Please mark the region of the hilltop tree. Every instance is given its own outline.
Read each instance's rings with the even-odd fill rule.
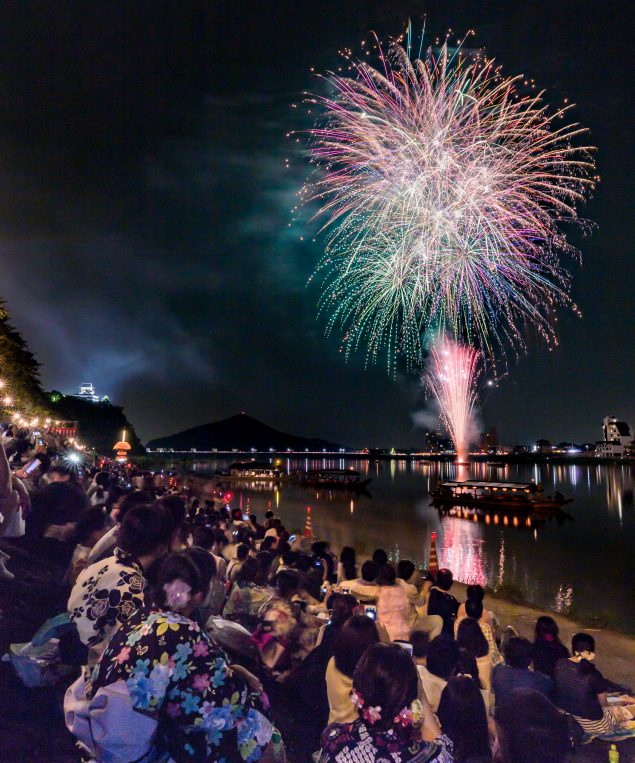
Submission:
[[[33,411],[44,412],[47,404],[47,398],[41,386],[40,375],[40,365],[28,348],[27,344],[22,336],[11,324],[5,301],[0,298],[0,377],[4,383],[5,394],[10,395],[15,405],[20,408],[27,408]]]

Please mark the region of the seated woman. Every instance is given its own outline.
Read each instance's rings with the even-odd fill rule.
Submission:
[[[572,749],[581,741],[583,734],[577,723],[569,716],[561,712],[542,694],[534,690],[525,688],[518,688],[512,690],[502,701],[497,702],[495,715],[497,763],[563,763],[570,760]]]
[[[377,643],[366,650],[354,673],[352,697],[360,716],[352,722],[330,724],[322,734],[319,763],[348,763],[352,761],[368,761],[389,760],[393,763],[452,763],[451,742],[444,737],[426,701],[417,700],[418,684],[416,668],[408,652],[398,645]]]
[[[559,638],[559,632],[558,625],[552,617],[548,616],[542,616],[537,619],[535,630],[535,635],[533,647],[533,659],[534,669],[548,676],[553,680],[556,661],[570,656],[569,651]]]
[[[408,641],[410,631],[410,605],[406,591],[396,583],[396,571],[391,565],[385,565],[380,568],[377,579],[379,587],[379,593],[377,599],[377,620],[387,631],[391,641],[400,640]]]
[[[301,578],[297,570],[281,570],[276,577],[276,588],[273,596],[260,611],[258,626],[253,636],[263,663],[279,681],[285,680],[304,660],[315,644],[317,629],[308,625],[300,603],[299,588]]]
[[[135,726],[135,715],[139,713],[139,724],[149,717],[157,721],[154,736],[148,739],[149,749],[140,755],[144,761],[202,761],[262,759],[263,751],[271,760],[272,738],[279,742],[278,735],[262,712],[255,680],[247,673],[230,668],[223,653],[190,617],[205,596],[212,576],[202,574],[187,552],[175,552],[161,562],[151,603],[134,620],[116,633],[94,671],[88,698],[118,682],[124,682],[131,699],[131,715],[123,725],[122,740]]]
[[[303,718],[302,735],[308,750],[318,749],[321,734],[327,724],[330,710],[329,706],[326,681],[326,672],[329,661],[333,655],[334,643],[345,622],[351,617],[358,606],[356,599],[348,594],[333,593],[329,598],[328,603],[331,620],[321,630],[315,647],[293,673],[286,685],[286,690],[293,693],[291,698],[298,717]]]
[[[461,622],[466,618],[475,620],[479,625],[484,636],[488,643],[490,659],[493,665],[503,664],[504,660],[499,650],[495,640],[492,628],[489,623],[485,612],[484,611],[482,601],[477,598],[468,599],[464,606],[464,617],[455,621],[455,637],[458,632],[458,628]]]
[[[441,634],[443,627],[443,620],[437,615],[427,615],[423,597],[416,586],[409,581],[417,579],[415,566],[411,560],[402,560],[398,563],[396,584],[403,588],[407,595],[409,604],[409,623],[411,630],[426,631],[430,640]]]
[[[477,664],[481,687],[489,692],[491,689],[491,682],[492,664],[488,642],[485,637],[478,622],[469,617],[463,619],[459,625],[457,636],[457,642],[460,648],[467,650],[475,659]]]
[[[71,592],[67,607],[70,619],[76,624],[80,641],[89,647],[88,667],[95,665],[112,636],[122,624],[126,623],[144,603],[144,590],[146,586],[146,572],[151,564],[167,553],[175,533],[175,526],[170,513],[158,505],[140,505],[130,509],[123,521],[114,555],[89,566],[81,572]]]
[[[443,568],[438,571],[436,578],[436,585],[431,588],[427,601],[427,615],[439,615],[443,621],[443,634],[452,637],[454,636],[454,623],[456,619],[459,606],[458,602],[454,596],[449,593],[453,583],[453,573],[448,569]]]
[[[443,734],[451,740],[453,757],[456,763],[489,763],[492,759],[490,744],[486,707],[477,681],[467,675],[451,677],[441,696],[437,715]]]
[[[632,730],[627,730],[623,725],[635,717],[635,699],[629,698],[623,702],[608,705],[607,694],[609,684],[602,674],[593,664],[595,657],[595,640],[587,633],[578,633],[572,637],[572,657],[558,660],[554,669],[555,697],[557,706],[574,716],[586,733],[594,737],[613,737],[617,735],[629,736],[635,734]]]
[[[257,628],[259,615],[263,608],[272,597],[274,592],[270,589],[258,586],[255,581],[260,571],[259,561],[255,558],[249,557],[243,563],[237,574],[236,578],[223,612],[224,617],[239,623],[252,632]]]
[[[353,682],[353,676],[358,662],[368,647],[380,641],[377,628],[373,620],[364,615],[353,615],[341,627],[333,644],[333,657],[329,660],[326,670],[326,684],[329,707],[329,714],[328,723],[341,723],[352,722],[357,719],[357,711],[350,699]]]

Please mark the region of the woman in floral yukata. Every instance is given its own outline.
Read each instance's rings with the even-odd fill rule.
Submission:
[[[280,737],[262,711],[269,705],[255,677],[237,666],[229,666],[223,652],[190,617],[204,598],[210,583],[196,566],[187,552],[171,553],[161,564],[152,607],[146,607],[116,633],[92,675],[91,690],[93,697],[99,689],[124,679],[131,697],[134,711],[155,717],[159,722],[153,748],[141,761],[260,761],[285,760]]]
[[[370,761],[377,763],[453,763],[452,743],[441,730],[425,698],[417,699],[418,684],[416,668],[408,652],[398,645],[379,643],[369,647],[359,661],[354,674],[351,700],[358,710],[359,718],[352,723],[330,724],[322,734],[319,763],[355,763]]]

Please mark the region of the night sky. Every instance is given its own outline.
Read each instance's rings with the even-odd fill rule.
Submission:
[[[443,2],[270,0],[258,2],[4,2],[0,8],[0,294],[41,363],[44,386],[70,392],[87,380],[124,407],[144,440],[244,411],[282,430],[354,445],[411,445],[421,440],[411,415],[426,405],[417,379],[387,376],[382,365],[365,370],[362,354],[345,363],[336,338],[326,340],[315,313],[319,289],[306,283],[321,253],[310,226],[288,226],[296,192],[309,171],[287,131],[311,125],[297,104],[302,91],[321,87],[309,71],[338,66],[338,49],[358,46],[374,29],[382,37],[400,34],[409,15],[417,23],[426,12],[429,34],[476,29],[476,43],[503,64],[506,73],[525,73],[547,88],[550,102],[558,106],[565,96],[578,104],[572,117],[590,128],[603,181],[581,215],[598,223],[592,236],[574,239],[584,255],[582,268],[573,263],[573,295],[585,318],[560,313],[561,347],[553,353],[534,343],[483,403],[483,424],[496,425],[505,443],[528,442],[540,436],[578,441],[599,439],[601,417],[613,413],[635,424],[633,201],[633,46],[628,23],[630,4],[614,1]]]

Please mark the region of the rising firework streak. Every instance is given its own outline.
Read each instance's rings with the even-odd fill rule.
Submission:
[[[479,351],[470,346],[462,346],[447,337],[438,337],[431,346],[431,355],[424,381],[438,402],[441,412],[441,418],[453,440],[459,464],[468,462],[470,439],[475,434],[474,417],[474,408],[476,403],[478,382],[481,371]]]

